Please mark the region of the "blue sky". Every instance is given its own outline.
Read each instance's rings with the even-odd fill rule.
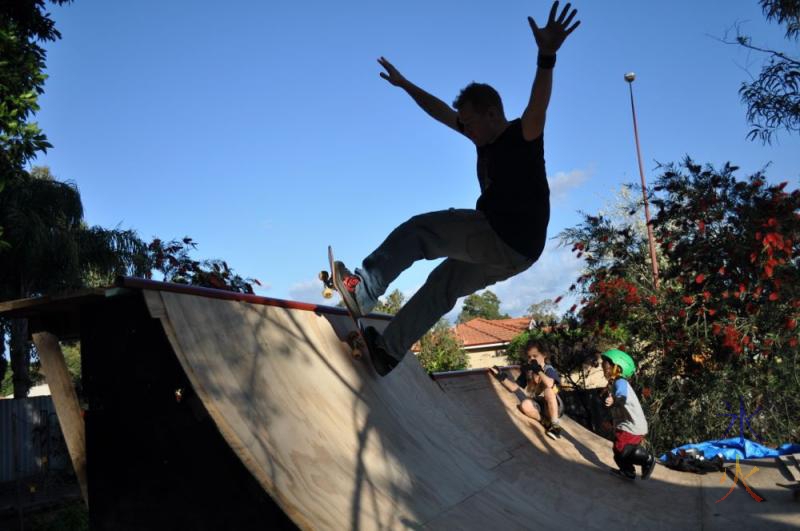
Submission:
[[[35,163],[49,165],[56,177],[78,183],[88,224],[135,229],[144,239],[192,237],[199,243],[198,258],[224,258],[239,273],[263,281],[259,294],[321,303],[317,272],[326,265],[326,245],[333,244],[338,257],[355,266],[398,224],[417,213],[454,207],[472,208],[478,193],[473,144],[425,115],[405,93],[380,78],[377,57],[386,56],[407,78],[449,103],[472,80],[491,83],[501,93],[509,119],[522,114],[535,71],[536,47],[525,17],[545,23],[551,2],[535,0],[494,3],[466,1],[341,2],[173,1],[108,2],[81,0],[63,7],[50,7],[63,40],[48,45],[48,80],[37,119],[54,147]],[[763,57],[717,41],[738,24],[757,44],[797,53],[797,43],[785,41],[782,28],[765,22],[756,0],[681,2],[576,2],[582,24],[560,51],[545,134],[545,153],[552,194],[550,237],[580,221],[578,210],[595,213],[611,202],[622,184],[638,180],[628,90],[622,74],[632,70],[643,155],[648,179],[654,180],[656,162],[678,161],[687,154],[702,163],[736,162],[743,177],[769,164],[768,179],[797,185],[800,167],[800,139],[783,134],[772,147],[746,140],[748,125],[737,91],[741,83],[759,72]],[[561,295],[579,274],[580,263],[552,240],[538,263],[522,275],[493,287],[508,313],[520,316],[531,303]],[[392,285],[409,295],[420,286],[435,263],[418,263]]]

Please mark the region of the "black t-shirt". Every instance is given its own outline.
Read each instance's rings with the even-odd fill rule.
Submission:
[[[508,127],[493,143],[477,148],[477,171],[482,193],[477,202],[476,209],[485,213],[492,227],[507,244],[524,256],[535,259],[539,257],[545,245],[546,231],[550,216],[549,191],[545,169],[543,142],[543,135],[529,142],[523,138],[520,118],[510,122]]]

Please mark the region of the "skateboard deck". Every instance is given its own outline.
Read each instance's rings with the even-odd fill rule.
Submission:
[[[354,324],[356,329],[349,332],[345,338],[345,341],[351,349],[351,354],[353,358],[358,359],[369,352],[364,332],[365,328],[361,317],[356,317],[353,309],[348,306],[347,301],[344,296],[340,295],[343,304]],[[328,251],[329,271],[324,270],[320,272],[318,276],[324,286],[322,294],[324,298],[328,299],[332,297],[334,292],[338,292],[334,279],[336,272],[334,266],[334,258],[332,246],[328,246]]]

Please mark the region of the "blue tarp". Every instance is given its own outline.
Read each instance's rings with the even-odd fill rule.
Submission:
[[[680,450],[696,449],[704,455],[705,459],[710,459],[718,455],[722,456],[725,461],[734,461],[738,459],[751,459],[771,457],[796,453],[800,453],[800,444],[786,443],[776,449],[768,447],[744,438],[732,438],[685,445],[671,450],[671,454],[678,454]],[[667,460],[667,454],[663,454],[660,458],[661,462]]]

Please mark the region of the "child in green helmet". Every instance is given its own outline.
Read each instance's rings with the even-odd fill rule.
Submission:
[[[609,383],[605,406],[610,407],[615,430],[613,452],[615,462],[620,469],[611,472],[632,481],[636,476],[634,465],[641,466],[641,479],[648,479],[655,468],[655,457],[640,444],[649,429],[637,395],[627,379],[635,373],[635,363],[628,354],[620,350],[612,349],[602,354],[602,363],[604,375]]]

